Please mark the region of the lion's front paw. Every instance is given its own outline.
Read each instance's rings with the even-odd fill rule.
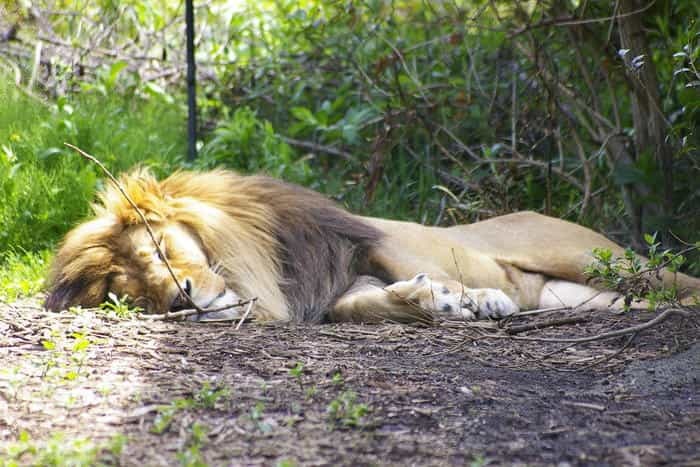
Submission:
[[[417,304],[422,308],[437,313],[460,319],[468,320],[490,318],[500,318],[508,316],[518,311],[518,306],[502,291],[498,289],[470,289],[455,281],[444,283],[431,280],[427,274],[419,274],[410,280],[398,282],[389,286],[385,289],[398,297]]]
[[[498,289],[485,288],[483,289],[473,289],[469,290],[469,296],[472,301],[471,308],[476,311],[478,318],[488,318],[497,319],[509,316],[519,311],[518,305],[513,302],[502,290]]]

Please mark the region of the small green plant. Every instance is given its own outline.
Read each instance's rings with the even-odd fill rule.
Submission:
[[[189,427],[188,432],[189,436],[184,449],[175,455],[183,467],[205,467],[207,465],[202,456],[201,451],[202,447],[208,440],[207,435],[208,429],[205,425],[195,422]]]
[[[225,399],[230,396],[230,390],[226,387],[215,388],[208,382],[204,382],[201,389],[194,395],[195,405],[196,408],[213,408],[219,400]]]
[[[297,364],[292,368],[289,371],[290,376],[294,377],[299,385],[300,389],[303,391],[304,388],[302,378],[303,374],[304,366],[301,362],[297,362]]]
[[[65,374],[63,375],[66,380],[73,380],[77,379],[81,371],[86,358],[87,358],[87,350],[92,342],[90,337],[83,333],[75,332],[70,335],[75,340],[70,348],[72,365],[68,368]]]
[[[624,303],[627,310],[634,300],[646,300],[652,310],[661,305],[673,303],[678,301],[677,289],[673,287],[668,287],[655,283],[654,279],[664,267],[672,272],[677,272],[686,260],[682,252],[676,253],[669,249],[661,250],[655,234],[645,234],[644,238],[648,248],[648,259],[645,263],[635,252],[628,248],[621,257],[614,256],[611,250],[603,248],[597,248],[593,250],[594,262],[585,268],[584,272],[590,279],[600,282],[603,286],[621,293],[624,297]],[[687,248],[684,252],[697,249],[700,245],[695,245]]]
[[[486,458],[482,455],[475,455],[469,465],[471,467],[482,467],[486,466],[489,462],[489,459]]]
[[[80,376],[83,365],[87,356],[87,351],[90,346],[98,341],[84,332],[72,332],[67,335],[62,331],[56,329],[46,330],[40,342],[47,353],[43,360],[43,367],[42,378],[57,378],[63,380],[71,381],[75,380]]]
[[[335,372],[332,377],[331,381],[334,385],[338,386],[342,386],[344,384],[344,380],[341,373],[339,372]]]
[[[201,389],[190,398],[180,398],[176,399],[167,405],[159,406],[157,413],[150,431],[156,434],[162,434],[169,428],[175,415],[181,411],[193,409],[210,409],[214,407],[218,401],[228,397],[230,393],[229,389],[224,387],[220,388],[212,388],[209,382],[204,382]]]
[[[264,402],[259,401],[251,408],[250,413],[250,419],[254,421],[259,421],[262,417],[264,413],[265,407],[265,406]]]
[[[265,405],[263,401],[259,401],[251,408],[247,417],[255,426],[258,430],[264,433],[267,433],[271,431],[273,427],[267,422],[263,420],[265,409]]]
[[[114,293],[110,292],[108,294],[108,300],[100,305],[100,309],[115,315],[121,319],[129,318],[144,310],[140,307],[132,305],[129,301],[129,297],[125,295],[121,297],[117,297]]]
[[[194,407],[194,403],[193,399],[179,398],[166,405],[162,406],[158,408],[157,413],[150,431],[155,434],[163,434],[170,426],[176,413],[182,410],[186,410]]]
[[[110,447],[110,443],[104,444],[98,444],[86,438],[69,438],[61,433],[55,433],[49,439],[41,441],[32,439],[28,433],[23,431],[19,435],[18,440],[5,445],[3,454],[0,458],[0,466],[5,467],[22,465],[61,466],[92,466],[97,464],[103,451],[114,452]]]
[[[296,461],[292,459],[282,459],[278,461],[277,460],[276,467],[295,467],[298,465]]]
[[[336,398],[329,403],[326,411],[329,418],[332,423],[346,427],[359,427],[363,425],[363,418],[369,413],[369,407],[365,404],[357,402],[357,396],[352,390],[345,390]]]

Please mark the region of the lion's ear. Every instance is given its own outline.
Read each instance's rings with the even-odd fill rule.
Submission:
[[[56,281],[49,292],[44,304],[45,308],[51,311],[59,311],[67,309],[73,306],[92,307],[98,306],[106,300],[107,294],[107,278],[94,280],[88,282],[84,277],[80,277],[75,280],[68,280],[65,278],[60,278]]]

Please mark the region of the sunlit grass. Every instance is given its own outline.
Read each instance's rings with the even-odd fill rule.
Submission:
[[[47,249],[39,252],[25,252],[21,253],[15,252],[6,253],[0,263],[0,300],[8,302],[14,301],[20,298],[31,296],[39,292],[43,285],[51,255]]]
[[[185,151],[184,113],[181,107],[161,99],[144,99],[129,95],[86,93],[68,98],[62,98],[48,106],[22,94],[8,78],[0,74],[0,200],[0,253],[20,248],[25,251],[38,251],[49,248],[70,228],[86,216],[95,191],[102,176],[95,167],[64,146],[65,141],[74,144],[97,156],[116,174],[138,164],[151,166],[158,174],[167,173],[177,165]]]

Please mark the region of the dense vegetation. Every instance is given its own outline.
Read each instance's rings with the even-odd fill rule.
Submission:
[[[641,247],[644,232],[657,232],[666,245],[697,241],[700,230],[699,142],[697,131],[700,112],[700,24],[700,4],[691,1],[523,2],[376,0],[358,2],[285,0],[234,3],[213,0],[196,9],[201,142],[196,167],[228,166],[246,172],[263,171],[324,191],[357,212],[438,224],[472,221],[520,209],[532,209],[591,225],[625,243]],[[36,271],[47,261],[46,253],[69,227],[85,215],[102,175],[62,145],[68,141],[97,156],[116,172],[144,163],[160,174],[191,165],[185,161],[184,16],[182,2],[38,1],[30,3],[9,1],[0,6],[0,236],[0,299],[36,290],[38,279],[18,285],[18,277],[41,277]],[[700,262],[685,266],[699,274]]]

